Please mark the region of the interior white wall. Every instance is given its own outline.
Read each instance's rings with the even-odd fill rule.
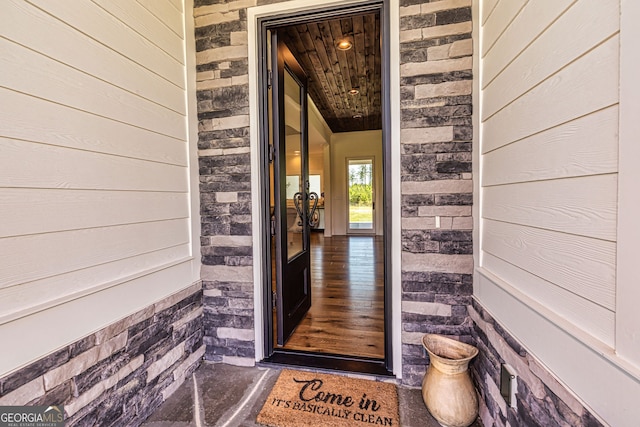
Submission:
[[[329,237],[332,235],[331,224],[331,189],[329,176],[331,176],[330,153],[331,149],[329,144],[331,140],[332,132],[328,125],[311,99],[309,98],[308,102],[309,108],[309,140],[313,147],[310,162],[313,160],[314,167],[311,167],[311,173],[321,174],[323,192],[325,193],[324,200],[324,213],[325,217],[324,232],[324,237]]]
[[[348,209],[347,166],[348,159],[374,158],[374,187],[376,207],[374,215],[374,230],[377,235],[383,235],[383,226],[382,203],[383,199],[382,138],[382,131],[365,131],[363,132],[346,132],[333,134],[331,140],[331,174],[330,178],[331,184],[331,227],[333,235],[346,235],[348,226]]]
[[[323,149],[323,173],[325,178],[324,189],[325,222],[324,235],[326,237],[332,237],[332,229],[331,225],[332,221],[332,216],[331,211],[333,206],[331,201],[332,191],[330,184],[331,168],[331,148],[328,143]]]
[[[640,62],[631,40],[637,40],[638,32],[632,25],[639,17],[638,5],[622,0],[622,25],[617,2],[574,1],[536,2],[498,0],[474,2],[475,81],[474,130],[474,220],[475,296],[490,313],[604,422],[618,426],[634,425],[640,414],[640,409],[632,401],[640,394],[639,345],[637,316],[631,315],[638,297],[638,273],[630,262],[637,250],[631,247],[637,236],[638,200],[630,180],[637,184],[639,176],[632,164],[637,148],[637,130],[638,95],[637,70]]]
[[[30,1],[7,1],[0,3],[0,25],[2,32],[0,127],[0,217],[0,342],[16,344],[0,358],[0,377],[190,285],[199,280],[199,230],[196,145],[195,72],[191,2],[131,2],[123,0],[72,3],[34,0]]]
[[[312,99],[308,96],[308,115],[309,137],[310,145],[315,146],[314,151],[319,151],[317,147],[329,143],[331,138],[332,133],[328,125],[322,116]]]
[[[326,122],[313,102],[310,97],[308,100],[308,110],[307,115],[308,123],[307,127],[308,131],[308,169],[309,175],[320,175],[322,192],[331,185],[325,172],[324,155],[325,148],[329,145],[332,133]],[[299,115],[300,107],[293,99],[290,95],[285,94],[287,104],[285,121],[286,126],[299,131],[300,124]],[[299,155],[289,156],[286,159],[285,169],[288,175],[296,171],[300,171],[300,164],[301,158]],[[300,144],[299,138],[295,141],[287,142],[287,145],[297,146]],[[292,79],[290,82],[294,84],[292,91],[297,90],[295,83]],[[270,190],[273,198],[273,187]],[[287,139],[292,138],[292,136],[288,136]]]

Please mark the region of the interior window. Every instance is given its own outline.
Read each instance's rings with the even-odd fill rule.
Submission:
[[[320,196],[322,191],[321,188],[321,179],[320,175],[309,175],[309,179],[310,187],[309,191],[311,192],[315,192],[318,196]]]

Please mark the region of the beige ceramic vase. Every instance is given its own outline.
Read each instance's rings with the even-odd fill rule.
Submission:
[[[467,427],[474,422],[478,414],[478,402],[476,392],[468,371],[468,363],[477,355],[478,351],[476,347],[440,335],[428,334],[423,337],[423,345],[430,357],[430,364],[423,380],[422,387],[422,393],[425,404],[432,415],[440,424],[446,427]]]

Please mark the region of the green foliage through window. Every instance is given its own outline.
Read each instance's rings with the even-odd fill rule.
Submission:
[[[357,206],[366,205],[370,205],[372,202],[372,195],[373,193],[371,184],[352,184],[349,188],[349,203],[352,205],[359,205]]]

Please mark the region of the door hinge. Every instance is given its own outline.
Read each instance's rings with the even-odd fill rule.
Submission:
[[[270,228],[271,236],[275,236],[276,234],[276,219],[275,215],[272,215],[270,221]]]
[[[268,155],[270,164],[271,163],[274,161],[275,155],[275,149],[273,144],[270,144],[268,150]]]
[[[277,307],[277,292],[273,291],[272,294],[272,308],[275,310]]]
[[[273,75],[272,70],[268,70],[267,81],[268,90],[272,88]]]

